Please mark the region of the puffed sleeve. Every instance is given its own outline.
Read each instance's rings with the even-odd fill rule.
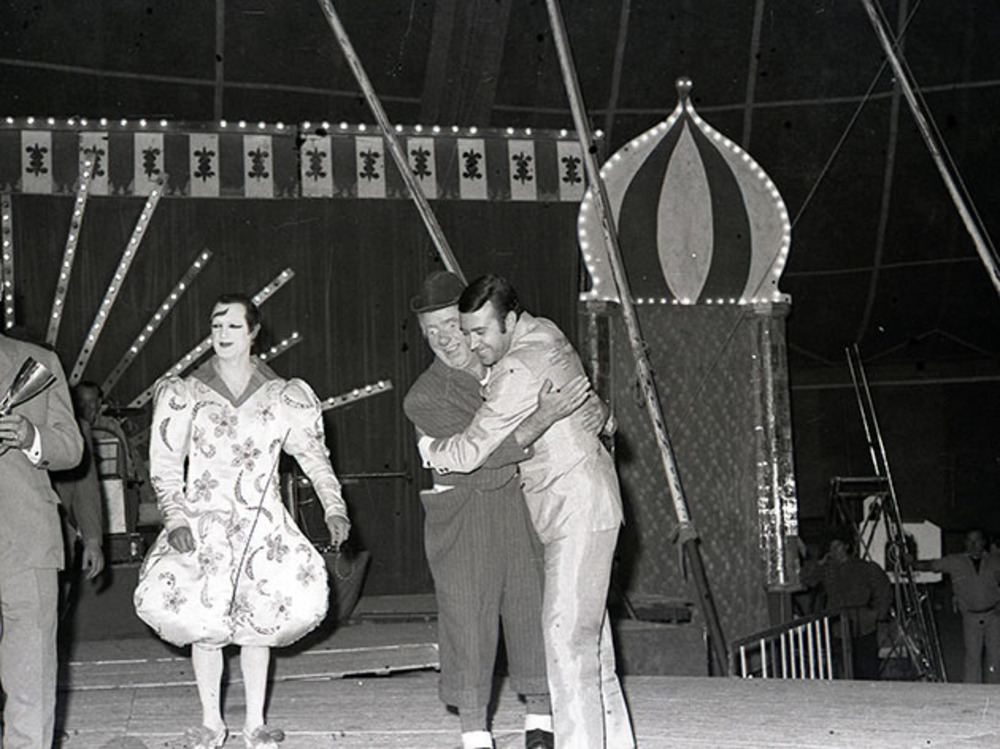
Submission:
[[[189,444],[194,401],[188,385],[180,377],[167,377],[158,382],[155,389],[149,453],[151,482],[156,496],[158,508],[163,518],[165,527],[168,531],[187,524],[182,508],[185,496],[184,473],[184,464]]]
[[[319,400],[307,383],[299,379],[291,379],[281,392],[281,405],[288,429],[288,435],[284,448],[286,452],[294,457],[310,481],[324,508],[326,517],[337,516],[348,519],[347,508],[342,496],[341,486],[330,463]]]

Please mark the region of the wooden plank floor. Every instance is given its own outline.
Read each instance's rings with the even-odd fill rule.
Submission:
[[[995,686],[898,682],[833,682],[745,681],[723,678],[627,676],[623,679],[640,748],[676,747],[830,747],[912,749],[919,747],[1000,747],[1000,694]],[[356,748],[423,749],[459,746],[459,719],[438,702],[434,622],[394,622],[347,625],[314,647],[277,656],[269,708],[269,721],[287,730],[286,749]],[[197,701],[189,661],[183,653],[151,638],[76,643],[64,668],[60,704],[61,749],[181,749],[183,728],[198,721]],[[520,727],[523,712],[515,694],[502,682],[494,719],[498,749],[524,746]],[[225,707],[227,719],[236,729],[242,724],[243,702],[238,666],[231,656]],[[232,736],[226,746],[235,749],[243,745]]]

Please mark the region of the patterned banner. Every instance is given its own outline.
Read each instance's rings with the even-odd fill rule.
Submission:
[[[93,164],[91,181],[89,190],[90,196],[109,196],[109,145],[108,132],[80,132],[79,137],[79,148],[78,161],[81,173],[86,160],[90,159]]]
[[[248,135],[243,137],[244,163],[244,194],[250,198],[274,198],[273,150],[271,135]]]
[[[511,200],[532,201],[537,200],[537,188],[535,154],[534,141],[526,140],[508,140],[508,147]]]
[[[133,194],[147,196],[165,180],[164,155],[164,142],[162,133],[134,133],[134,152],[136,156],[134,164]]]
[[[227,126],[216,131],[183,132],[164,125],[111,126],[104,132],[68,127],[21,127],[0,122],[0,188],[14,192],[73,195],[85,157],[95,161],[90,196],[147,196],[159,178],[167,178],[163,197],[222,198],[328,198],[409,199],[406,185],[380,134],[358,128],[299,132],[294,128]],[[570,137],[547,130],[520,137],[493,129],[468,134],[419,132],[405,134],[402,141],[411,171],[430,200],[558,201],[579,203],[586,188],[579,144]]]
[[[557,149],[557,158],[559,166],[559,192],[560,200],[578,202],[582,200],[585,192],[586,183],[581,144],[575,141],[559,141],[556,143]]]
[[[303,197],[332,197],[334,192],[332,155],[333,151],[331,137],[325,136],[310,135],[305,138],[301,151],[300,166],[301,172],[300,176]]]
[[[485,143],[483,139],[465,139],[459,138],[457,142],[459,158],[458,162],[460,193],[461,199],[476,200],[488,200],[487,167]]]
[[[384,140],[380,137],[362,136],[357,138],[355,144],[357,183],[357,198],[386,198],[385,157]]]
[[[191,134],[189,138],[189,167],[190,171],[189,194],[193,197],[218,197],[220,193],[219,164],[219,136],[215,134]]]
[[[407,158],[412,173],[421,187],[425,196],[429,199],[437,199],[438,193],[437,172],[435,158],[435,143],[432,137],[410,137],[407,142]]]
[[[21,191],[28,193],[51,193],[53,188],[52,169],[52,150],[51,133],[47,131],[22,131],[21,136]]]

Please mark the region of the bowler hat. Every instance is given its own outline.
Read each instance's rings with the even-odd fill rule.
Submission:
[[[422,285],[420,294],[412,298],[410,304],[411,310],[416,313],[421,313],[433,311],[457,304],[465,288],[465,284],[456,274],[446,271],[435,271],[426,277]]]

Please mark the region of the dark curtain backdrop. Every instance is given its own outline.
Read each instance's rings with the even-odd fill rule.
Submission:
[[[904,522],[932,521],[958,539],[957,550],[966,529],[978,527],[994,532],[1000,527],[1000,507],[996,500],[996,487],[1000,485],[997,425],[1000,421],[1000,400],[996,394],[996,382],[970,382],[947,384],[873,385],[871,394]],[[793,386],[793,431],[796,447],[797,486],[804,534],[815,541],[815,529],[821,529],[829,507],[830,480],[836,476],[872,476],[873,470],[855,393],[851,387],[813,389]]]
[[[197,200],[164,198],[159,204],[83,377],[102,383],[198,254],[207,248],[214,253],[210,262],[108,396],[116,405],[128,404],[209,333],[207,317],[217,294],[228,291],[255,293],[287,267],[296,277],[263,305],[265,346],[298,332],[303,340],[271,364],[281,376],[303,376],[323,399],[378,380],[392,380],[393,391],[326,412],[327,439],[336,471],[343,477],[359,543],[373,552],[366,592],[393,593],[431,590],[422,547],[422,514],[416,493],[425,479],[401,405],[406,389],[432,359],[408,305],[424,276],[442,264],[412,203],[387,200]],[[579,278],[575,204],[441,202],[433,207],[467,278],[494,271],[511,279],[528,309],[553,319],[575,340],[576,301]],[[145,201],[139,198],[92,198],[87,205],[57,348],[68,374],[72,369]],[[70,197],[15,195],[13,201],[15,258],[16,322],[37,338],[45,338],[73,203]]]

